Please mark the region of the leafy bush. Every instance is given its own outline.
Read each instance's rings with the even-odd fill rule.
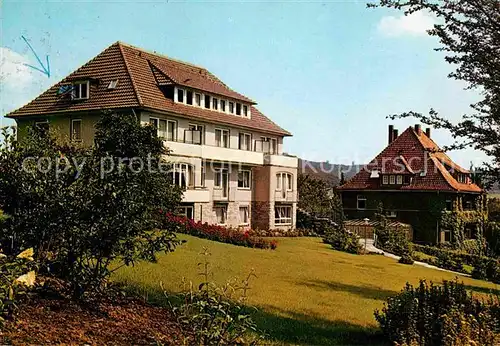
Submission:
[[[402,229],[390,227],[382,204],[379,204],[376,216],[376,222],[375,229],[376,239],[375,246],[384,251],[400,256],[409,255],[411,258],[412,250],[411,244],[407,237],[406,232]]]
[[[442,286],[427,284],[426,280],[421,280],[419,286],[415,288],[408,283],[404,289],[396,296],[388,299],[382,310],[375,310],[375,317],[384,333],[392,343],[407,345],[457,345],[453,342],[462,337],[466,337],[471,341],[467,345],[475,344],[480,345],[494,345],[499,336],[492,332],[498,329],[498,321],[491,312],[493,307],[472,297],[466,290],[463,284],[456,282],[444,281]]]
[[[359,241],[359,237],[355,234],[348,231],[344,228],[330,226],[325,232],[323,239],[324,242],[331,245],[333,249],[354,254],[360,254],[362,251],[362,247]]]
[[[80,298],[86,293],[97,293],[105,287],[110,275],[109,264],[112,262],[131,265],[140,260],[156,261],[157,251],[172,251],[178,243],[173,233],[168,230],[160,231],[162,221],[158,214],[159,208],[165,211],[174,210],[181,201],[182,191],[172,183],[172,175],[168,173],[169,166],[164,160],[164,155],[168,154],[161,139],[157,137],[155,129],[150,126],[142,126],[134,114],[103,114],[96,126],[95,145],[87,149],[35,129],[19,142],[14,134],[4,132],[4,141],[0,141],[0,195],[1,207],[10,217],[0,225],[0,244],[7,253],[14,253],[23,248],[44,249],[37,255],[49,258],[47,271],[70,282],[74,298]],[[45,162],[40,170],[37,163]]]
[[[265,239],[261,237],[256,236],[252,230],[241,230],[218,225],[213,225],[192,220],[182,216],[177,216],[169,212],[166,214],[164,226],[165,228],[175,232],[187,234],[202,238],[225,243],[241,246],[264,249],[277,249],[277,241]]]
[[[306,229],[298,228],[291,230],[276,229],[268,230],[257,230],[259,229],[249,230],[252,235],[262,237],[317,237],[318,235],[311,229]]]
[[[5,318],[11,317],[17,307],[17,303],[20,298],[25,295],[34,284],[36,279],[35,270],[35,265],[33,262],[33,249],[28,249],[15,256],[10,256],[0,253],[0,326],[2,325]]]
[[[183,284],[184,291],[177,298],[181,298],[181,304],[171,309],[179,322],[187,329],[192,331],[192,336],[186,337],[185,344],[202,345],[253,345],[257,343],[257,338],[250,333],[257,333],[257,328],[245,305],[247,301],[250,279],[256,275],[252,272],[240,283],[232,280],[223,285],[218,285],[210,280],[210,265],[208,260],[209,252],[205,247],[202,254],[205,258],[204,263],[199,263],[201,270],[202,281],[196,289],[190,281],[187,288],[184,279]]]
[[[406,264],[411,265],[415,262],[414,261],[411,255],[407,254],[405,254],[401,256],[398,262],[402,264]]]
[[[459,272],[464,272],[464,269],[462,263],[461,263],[457,260],[455,256],[452,256],[449,251],[443,251],[438,254],[437,258],[436,265],[441,268]]]

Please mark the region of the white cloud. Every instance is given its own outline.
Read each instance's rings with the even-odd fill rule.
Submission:
[[[33,79],[33,69],[25,65],[24,64],[29,62],[27,58],[20,54],[15,52],[8,48],[0,47],[0,82],[2,91],[6,89],[13,89],[25,87],[31,83]]]
[[[381,33],[386,36],[393,37],[398,37],[406,35],[417,36],[427,35],[426,31],[432,28],[436,21],[434,17],[421,11],[419,11],[412,14],[406,15],[403,14],[398,17],[390,16],[385,16],[379,21],[377,29]]]

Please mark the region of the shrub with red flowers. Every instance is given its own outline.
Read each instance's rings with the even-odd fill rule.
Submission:
[[[192,220],[185,217],[167,213],[165,220],[165,228],[172,232],[188,234],[197,237],[225,243],[241,246],[264,249],[277,249],[277,241],[265,239],[262,237],[256,236],[252,230],[243,230],[217,225],[210,224]]]

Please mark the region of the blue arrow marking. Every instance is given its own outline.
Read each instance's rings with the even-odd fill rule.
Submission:
[[[46,59],[46,63],[47,67],[44,66],[44,65],[28,41],[24,36],[20,37],[24,40],[35,56],[37,60],[41,67],[41,68],[36,67],[25,63],[24,65],[29,67],[42,73],[48,75],[46,76],[50,78],[50,70],[49,57],[47,54]]]

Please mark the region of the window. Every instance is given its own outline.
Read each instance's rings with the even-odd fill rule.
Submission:
[[[236,103],[236,115],[241,115],[241,105],[240,103]]]
[[[443,231],[444,235],[444,241],[447,242],[451,242],[451,233],[453,233],[449,230],[445,230]]]
[[[446,200],[445,203],[445,209],[448,211],[452,211],[453,209],[453,204],[452,200]]]
[[[193,210],[193,206],[181,206],[177,208],[177,213],[179,216],[183,216],[187,218],[188,219],[193,219],[193,214],[194,216]]]
[[[247,206],[242,206],[244,207],[239,207],[239,223],[243,225],[245,225],[249,223],[249,207]]]
[[[80,119],[75,119],[71,120],[71,140],[74,141],[80,141],[82,140],[81,133],[81,124],[82,120]]]
[[[220,129],[215,129],[215,136],[216,146],[220,147],[229,148],[229,132],[228,130]]]
[[[118,80],[112,80],[108,85],[107,89],[114,89],[116,88],[118,84]]]
[[[215,187],[220,188],[227,190],[228,186],[228,177],[229,179],[228,171],[225,169],[216,169],[215,171],[214,184]]]
[[[221,110],[222,112],[226,112],[226,102],[225,100],[221,100],[220,102]]]
[[[177,136],[176,137],[177,129],[177,121],[163,119],[155,118],[150,117],[150,124],[157,129],[157,134],[159,138],[165,139],[171,141],[175,141]]]
[[[201,94],[197,93],[195,95],[195,105],[199,107],[201,107]]]
[[[234,102],[230,102],[228,103],[229,107],[229,113],[234,114]]]
[[[471,200],[467,200],[466,202],[465,200],[464,209],[467,210],[471,210],[475,209],[473,207],[473,202]]]
[[[392,218],[396,218],[397,216],[397,215],[396,211],[388,211],[387,213],[387,217]]]
[[[211,99],[210,101],[211,97],[210,96],[205,94],[204,100],[204,104],[205,108],[210,109],[211,101],[210,103]]]
[[[216,98],[212,98],[212,107],[214,110],[218,110],[218,99]]]
[[[240,133],[239,136],[239,149],[242,150],[251,150],[251,135],[246,133]]]
[[[186,102],[188,105],[192,105],[193,103],[193,92],[189,90],[186,93]]]
[[[278,225],[282,225],[291,224],[292,222],[292,206],[276,206],[275,209],[275,224]]]
[[[242,170],[238,172],[238,188],[250,189],[251,174],[251,171],[247,170]]]
[[[177,102],[182,103],[184,103],[184,90],[182,89],[177,89]]]
[[[197,144],[203,144],[203,135],[204,129],[203,125],[195,124],[189,124],[188,129],[185,133],[185,141],[186,143]]]
[[[191,165],[183,163],[174,163],[172,169],[173,183],[183,188],[194,187],[194,178],[193,169]]]
[[[204,187],[205,187],[206,179],[206,171],[205,166],[206,165],[202,164],[201,169],[201,186]]]
[[[387,185],[389,183],[389,179],[387,175],[383,175],[382,178],[383,182],[381,182],[385,185]]]
[[[72,97],[72,98],[76,100],[83,99],[88,99],[89,97],[89,81],[84,81],[86,82],[78,82],[73,84]]]
[[[357,209],[362,210],[366,209],[366,205],[367,201],[365,196],[359,195],[357,197]]]
[[[216,206],[215,208],[214,206],[216,217],[216,223],[222,225],[226,224],[227,216],[227,207],[225,206]]]
[[[403,183],[403,179],[402,175],[397,175],[397,176],[396,180],[397,179],[396,183],[399,185],[402,185]]]
[[[293,174],[281,172],[283,173],[279,173],[276,175],[277,179],[277,185],[276,189],[279,190],[284,190],[293,191],[293,186],[292,175]]]
[[[43,120],[45,121],[39,121],[35,122],[35,128],[39,130],[41,132],[45,134],[48,133],[49,129],[49,124],[48,120]]]
[[[261,137],[261,144],[260,142],[261,149],[260,151],[265,153],[272,154],[276,154],[277,152],[277,141],[275,138]],[[257,148],[257,143],[256,146]]]
[[[246,118],[248,115],[248,106],[244,105],[243,106],[243,114]]]
[[[395,176],[394,175],[390,175],[390,179],[389,177],[390,181],[390,184],[393,185],[395,184]]]

